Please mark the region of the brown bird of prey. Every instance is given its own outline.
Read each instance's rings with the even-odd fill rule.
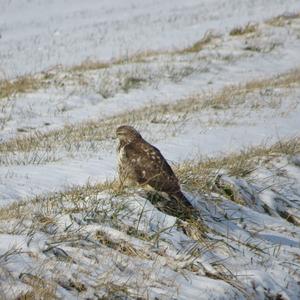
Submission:
[[[143,139],[140,133],[132,127],[124,125],[117,128],[116,133],[119,143],[117,150],[118,154],[118,167],[119,179],[121,186],[131,186],[140,185],[143,187],[149,187],[160,193],[166,193],[171,200],[176,200],[179,206],[183,204],[186,207],[192,208],[192,206],[181,191],[177,178],[170,166],[157,148],[152,145]]]

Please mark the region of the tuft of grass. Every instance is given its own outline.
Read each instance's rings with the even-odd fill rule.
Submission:
[[[285,88],[289,88],[300,83],[300,69],[295,69],[295,70],[269,78],[250,81],[244,84],[227,86],[223,88],[220,92],[212,95],[195,95],[181,100],[176,103],[165,106],[166,111],[173,113],[177,112],[184,112],[186,113],[199,111],[205,109],[211,108],[218,109],[227,109],[233,106],[235,107],[241,105],[245,103],[247,95],[256,91],[268,88],[278,87]]]
[[[14,80],[10,81],[11,80],[1,80],[0,83],[0,99],[3,98],[9,97],[19,93],[23,93],[32,91],[37,89],[40,88],[41,84],[40,80],[30,75],[26,75],[19,77]]]
[[[299,13],[294,13],[284,14],[271,18],[266,21],[266,25],[267,24],[271,26],[281,27],[291,23],[292,20],[300,18],[300,13],[298,12]]]
[[[149,259],[149,254],[147,254],[147,252],[137,248],[128,242],[124,240],[120,241],[115,241],[109,237],[106,233],[98,230],[96,233],[96,239],[102,244],[123,254],[127,256],[138,257],[145,259]]]
[[[164,55],[177,55],[184,54],[195,53],[200,51],[214,40],[220,36],[210,31],[208,31],[200,40],[196,42],[191,46],[187,47],[183,49],[163,50],[150,50],[138,52],[134,53],[134,54],[121,57],[112,60],[108,62],[100,61],[94,61],[89,59],[85,61],[78,65],[71,67],[70,70],[72,72],[81,72],[93,70],[108,69],[114,66],[122,65],[130,63],[143,63],[148,61],[146,60],[153,58]]]
[[[187,186],[191,190],[195,190],[209,193],[214,190],[214,189],[219,173],[226,171],[229,176],[241,177],[245,177],[251,173],[258,165],[264,161],[268,161],[269,157],[274,157],[282,155],[294,155],[300,153],[300,137],[296,137],[296,138],[284,141],[280,141],[270,146],[263,145],[250,148],[244,151],[217,158],[208,158],[197,163],[194,161],[187,161],[176,167],[176,172],[182,183]]]
[[[78,65],[72,66],[69,71],[74,72],[81,72],[93,70],[105,69],[111,67],[112,63],[108,62],[95,61],[88,59]]]
[[[258,25],[256,24],[248,23],[248,24],[242,27],[243,26],[236,27],[231,30],[229,34],[229,35],[234,36],[238,36],[247,34],[256,32]]]
[[[31,273],[21,273],[19,276],[20,281],[27,285],[31,286],[31,290],[19,296],[18,299],[26,300],[29,299],[55,299],[57,298],[55,294],[57,286],[49,282],[38,276],[30,274]]]
[[[165,50],[158,51],[152,50],[146,50],[148,51],[137,52],[131,55],[122,56],[118,58],[113,59],[110,61],[96,61],[88,59],[82,62],[81,64],[73,66],[68,70],[71,72],[77,72],[77,73],[95,70],[107,69],[111,68],[115,66],[123,65],[131,63],[141,63],[146,62],[148,58],[155,57],[161,55],[169,54],[172,52]]]
[[[32,213],[32,207],[43,203],[43,210],[35,213],[36,214],[35,219],[36,223],[44,226],[49,224],[53,224],[53,219],[48,213],[57,209],[62,213],[71,213],[85,211],[88,204],[82,205],[89,196],[93,200],[100,192],[108,192],[112,195],[120,195],[122,192],[117,181],[113,180],[97,184],[87,184],[83,186],[75,186],[67,189],[67,190],[57,193],[53,193],[46,196],[41,195],[36,197],[30,201],[21,201],[4,208],[0,208],[0,216],[1,220],[16,219],[21,219],[29,213]],[[68,201],[73,204],[70,206],[64,206],[63,201]]]
[[[125,79],[123,86],[123,90],[127,93],[129,92],[129,90],[140,87],[141,83],[145,82],[145,79],[144,79],[137,77],[129,77]]]
[[[208,31],[204,36],[203,38],[196,42],[192,45],[188,47],[178,51],[178,54],[185,54],[192,53],[196,53],[202,50],[203,50],[203,48],[209,44],[214,40],[220,36],[218,35],[217,35],[210,31]]]
[[[120,69],[116,72],[112,72],[108,71],[103,74],[99,87],[98,93],[105,99],[112,97],[117,93],[121,91],[128,93],[130,90],[139,88],[149,80],[151,83],[151,76],[149,70],[145,68],[137,69],[133,68],[135,69],[125,70]]]

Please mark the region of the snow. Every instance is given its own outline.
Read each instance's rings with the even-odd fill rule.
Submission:
[[[261,21],[266,18],[286,12],[294,12],[300,9],[299,1],[295,0],[283,1],[279,0],[231,1],[221,0],[205,1],[191,0],[185,1],[175,0],[169,0],[161,2],[156,0],[140,1],[135,0],[125,1],[104,1],[90,0],[83,4],[81,0],[27,1],[15,0],[11,1],[1,1],[0,8],[1,56],[1,70],[7,76],[14,76],[26,73],[35,73],[59,64],[68,65],[79,63],[87,58],[102,60],[106,60],[144,50],[150,50],[177,48],[191,44],[204,35],[207,30],[216,29],[221,31],[252,21]]]
[[[105,99],[99,95],[98,88],[108,74],[106,70],[84,72],[82,76],[89,83],[88,86],[78,87],[74,78],[67,73],[54,72],[54,80],[65,83],[63,88],[55,87],[52,82],[49,88],[18,95],[3,101],[3,127],[1,135],[3,141],[16,137],[63,128],[65,124],[72,125],[92,120],[102,120],[129,111],[151,105],[176,102],[197,94],[205,95],[216,94],[225,87],[232,84],[236,85],[260,78],[270,78],[288,72],[300,63],[298,52],[300,41],[290,28],[270,28],[261,24],[260,35],[271,40],[275,38],[280,41],[281,46],[275,51],[268,53],[255,53],[250,55],[242,49],[245,41],[225,35],[219,43],[199,53],[199,58],[195,55],[184,58],[196,71],[178,82],[161,76],[161,72],[170,72],[170,57],[160,58],[162,64],[156,63],[142,64],[141,69],[147,71],[150,83],[127,92],[119,90],[112,97]],[[299,109],[300,95],[299,86],[294,88],[270,88],[250,95],[242,108],[232,106],[229,110],[201,111],[189,114],[188,120],[177,121],[173,128],[162,128],[160,124],[152,124],[150,119],[138,125],[144,135],[151,140],[154,135],[159,136],[154,142],[171,162],[181,162],[189,158],[201,156],[212,156],[242,150],[250,146],[275,142],[280,139],[291,138],[298,135],[300,126]],[[30,154],[12,153],[6,156],[8,161],[0,170],[0,190],[3,196],[0,205],[5,205],[12,201],[31,197],[38,194],[60,190],[73,185],[81,185],[87,182],[96,182],[114,178],[116,168],[115,143],[110,142],[105,146],[100,146],[101,152],[98,152],[99,146],[89,154],[83,149],[70,154],[58,149],[53,153],[39,154],[42,160],[40,164],[34,162],[35,153]],[[143,73],[137,65],[129,66],[113,67],[109,74],[112,79],[128,69],[135,76]],[[239,54],[233,62],[227,62],[221,57],[216,60],[216,56],[223,48],[227,51],[234,49]],[[175,72],[182,72],[183,66],[175,61]],[[297,29],[300,23],[295,20],[293,26]],[[253,112],[252,106],[263,106]],[[26,161],[25,166],[13,162]],[[203,72],[203,57],[207,71]],[[152,77],[160,77],[154,84]],[[260,102],[263,97],[265,102]]]
[[[218,1],[214,0],[117,1],[41,0],[2,0],[0,4],[0,79],[12,79],[29,73],[42,82],[42,87],[0,99],[0,198],[0,279],[0,298],[9,299],[34,290],[38,298],[46,298],[54,292],[58,298],[75,299],[110,297],[133,300],[139,296],[149,299],[299,299],[300,215],[300,180],[299,155],[272,155],[244,178],[229,176],[225,170],[219,170],[219,184],[229,186],[240,197],[238,204],[218,189],[209,195],[183,187],[185,193],[201,217],[198,221],[208,229],[202,236],[187,222],[160,210],[147,197],[142,189],[129,190],[127,195],[105,191],[76,199],[60,192],[113,180],[116,176],[116,142],[113,138],[115,127],[124,123],[135,125],[147,140],[159,148],[171,165],[228,155],[253,147],[299,137],[300,119],[300,55],[300,2],[295,0]],[[104,126],[113,121],[111,131],[101,136],[99,127],[87,133],[87,138],[72,137],[62,142],[54,139],[29,150],[4,149],[6,145],[21,138],[31,137],[33,142],[68,126],[79,130],[91,121]],[[213,101],[221,93],[231,89],[242,92],[228,95],[228,104],[189,107],[180,111],[176,107],[194,98]],[[88,60],[109,63],[107,68],[73,71],[69,68]],[[230,30],[249,23],[257,25],[255,32],[239,36],[230,35]],[[209,31],[213,38],[199,52],[182,51],[202,39]],[[266,20],[281,15],[288,16],[280,26],[269,25]],[[294,69],[296,74],[292,82],[281,84],[278,80],[290,75]],[[253,81],[257,83],[257,87],[244,92]],[[138,60],[123,60],[141,54]],[[259,86],[266,78],[271,80]],[[124,63],[115,63],[120,58]],[[154,111],[163,104],[161,110]]]
[[[23,277],[18,278],[19,271],[40,278],[40,271],[45,262],[50,268],[41,276],[46,280],[55,280],[60,287],[56,291],[58,296],[83,298],[103,294],[110,284],[115,284],[115,295],[123,289],[119,289],[126,281],[127,291],[131,298],[137,292],[139,296],[148,295],[152,300],[156,297],[163,299],[206,299],[210,297],[217,299],[235,298],[240,299],[265,299],[265,297],[284,297],[288,299],[298,299],[300,292],[297,282],[300,251],[299,244],[300,232],[299,227],[272,213],[272,206],[266,211],[262,211],[259,203],[264,201],[265,195],[258,192],[263,189],[268,190],[269,184],[264,176],[253,183],[252,178],[269,171],[279,183],[272,190],[276,196],[289,199],[297,208],[295,215],[299,217],[299,209],[300,197],[293,192],[300,181],[294,181],[293,164],[285,164],[286,158],[277,157],[250,173],[243,182],[223,174],[224,180],[230,181],[234,188],[244,190],[247,181],[249,195],[256,201],[250,206],[238,204],[217,193],[212,194],[213,198],[194,193],[193,200],[206,227],[206,240],[194,240],[190,234],[182,230],[185,222],[158,210],[150,201],[144,198],[142,190],[129,195],[113,196],[104,192],[95,196],[78,198],[77,203],[67,196],[61,201],[60,197],[49,199],[42,199],[36,204],[28,202],[22,222],[22,227],[16,227],[24,233],[16,235],[1,234],[1,247],[0,262],[4,253],[12,245],[21,252],[12,254],[2,267],[10,273],[10,281],[18,286]],[[276,176],[277,164],[285,165],[285,177]],[[8,226],[7,222],[0,221],[0,230],[5,231]],[[9,228],[14,228],[20,221],[11,219]],[[5,291],[7,286],[4,280],[2,285]],[[285,183],[285,191],[281,190],[282,183]],[[14,288],[15,295],[21,292]],[[29,235],[34,228],[34,235]],[[97,281],[99,288],[94,288]],[[49,221],[45,222],[45,214]]]

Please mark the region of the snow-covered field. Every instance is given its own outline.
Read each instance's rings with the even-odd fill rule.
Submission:
[[[144,1],[130,0],[126,1],[118,0],[114,1],[106,0],[90,0],[83,4],[81,0],[54,0],[50,1],[36,0],[2,0],[0,4],[0,17],[1,51],[0,55],[1,71],[8,76],[12,76],[41,71],[56,64],[69,65],[77,64],[86,58],[105,60],[145,50],[155,50],[179,48],[189,45],[204,35],[207,30],[216,30],[221,33],[235,26],[245,24],[250,21],[261,21],[267,18],[287,12],[298,12],[300,7],[299,0],[256,0],[250,1],[228,0],[188,0],[183,3],[179,0],[167,0],[163,1],[153,0]]]
[[[3,0],[0,4],[0,265],[0,299],[11,299],[186,299],[299,299],[300,294],[300,1],[259,0],[251,1],[173,1],[149,1]],[[117,191],[115,186],[116,162],[114,131],[121,124],[133,124],[146,139],[157,146],[175,169],[186,193],[199,215],[191,220],[161,209],[141,190]]]

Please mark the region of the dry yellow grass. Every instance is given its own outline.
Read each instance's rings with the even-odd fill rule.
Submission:
[[[266,21],[266,24],[273,26],[278,26],[276,27],[282,26],[286,26],[284,25],[290,24],[293,19],[297,19],[300,18],[300,14],[299,12],[297,13],[285,14],[281,15],[271,18]]]
[[[105,120],[84,122],[84,123],[73,125],[66,125],[61,129],[55,130],[45,133],[33,133],[35,134],[15,138],[0,144],[0,154],[5,155],[10,152],[27,152],[40,150],[47,151],[53,151],[59,147],[64,147],[65,150],[70,151],[81,142],[85,141],[102,142],[114,138],[114,129],[121,124],[133,124],[143,121],[150,122],[161,119],[166,113],[171,114],[175,114],[184,119],[188,114],[210,108],[214,109],[227,109],[231,107],[236,107],[243,104],[247,94],[263,89],[273,87],[277,87],[289,88],[300,83],[300,68],[290,72],[276,76],[272,78],[255,80],[242,85],[232,86],[226,87],[218,93],[213,95],[206,95],[200,94],[191,96],[172,104],[157,105],[143,108],[128,112],[125,112]]]
[[[207,192],[211,192],[214,187],[216,178],[221,170],[225,170],[229,176],[244,177],[251,173],[259,164],[261,162],[266,162],[271,158],[282,155],[294,155],[300,153],[300,137],[296,137],[292,139],[284,141],[280,141],[270,146],[263,145],[247,149],[239,153],[235,153],[222,157],[202,160],[198,162],[192,161],[188,161],[179,165],[176,169],[176,172],[181,180],[189,189]]]
[[[220,170],[226,170],[230,176],[245,177],[255,169],[260,162],[267,162],[268,160],[281,155],[294,155],[300,153],[300,137],[296,137],[285,141],[280,141],[270,146],[263,145],[247,149],[238,153],[228,154],[230,155],[215,158],[211,158],[195,161],[187,161],[175,167],[175,171],[182,183],[192,191],[211,192],[214,185],[216,177]],[[100,193],[105,191],[114,196],[121,195],[124,191],[120,190],[117,181],[107,182],[92,185],[78,186],[71,188],[67,191],[53,194],[46,197],[37,197],[30,201],[17,202],[6,208],[0,208],[0,220],[20,219],[33,211],[31,207],[43,202],[43,211],[48,212],[55,211],[59,208],[60,213],[72,213],[86,210],[88,205],[85,199],[95,197]],[[51,223],[53,219],[49,216],[40,215],[36,220],[40,224]],[[66,201],[73,204],[73,207],[60,205]],[[122,209],[122,207],[114,208],[115,210]]]
[[[78,204],[85,204],[85,199],[89,197],[95,197],[99,193],[105,191],[109,192],[112,195],[118,195],[122,193],[122,192],[119,188],[117,181],[111,181],[92,185],[88,184],[83,186],[76,186],[69,189],[63,192],[53,193],[47,196],[40,196],[36,197],[30,201],[22,201],[14,203],[8,207],[0,208],[0,216],[1,220],[18,219],[22,220],[25,216],[32,213],[32,207],[41,203],[43,203],[43,212],[40,212],[38,216],[36,216],[36,221],[40,224],[46,224],[52,222],[52,217],[46,214],[59,208],[61,213],[70,213],[74,212],[83,211],[87,208]],[[68,201],[74,205],[70,207],[61,207],[61,202]]]
[[[216,39],[220,37],[220,36],[209,31],[203,37],[203,38],[196,42],[192,45],[176,52],[172,52],[174,53],[181,54],[196,53],[204,49],[205,47]]]
[[[23,93],[35,90],[39,88],[41,84],[40,80],[35,78],[35,77],[29,75],[25,75],[25,76],[18,77],[18,78],[12,81],[6,80],[1,80],[0,83],[0,98],[4,98],[12,96],[18,93]]]
[[[174,55],[187,54],[191,52],[198,52],[213,39],[211,34],[206,34],[204,38],[197,42],[192,46],[181,50],[161,50],[159,51],[151,50],[140,52],[135,53],[135,54],[114,59],[110,61],[96,61],[88,60],[84,61],[78,65],[62,70],[65,72],[70,73],[74,72],[77,73],[95,70],[106,69],[110,68],[114,66],[126,64],[131,63],[138,63],[145,62],[149,58],[156,57],[162,55]],[[39,74],[34,75],[36,76],[28,75],[21,76],[13,80],[0,80],[0,99],[12,96],[19,93],[24,93],[36,90],[41,88],[46,85],[44,83],[52,77],[46,72]],[[52,70],[56,70],[55,66]],[[56,67],[59,69],[59,66]]]
[[[150,50],[134,53],[134,54],[113,59],[110,61],[95,61],[88,59],[79,64],[69,68],[63,68],[63,72],[74,72],[78,73],[93,70],[107,69],[117,65],[121,65],[129,63],[138,63],[147,61],[149,59],[156,58],[162,55],[179,55],[197,53],[212,43],[216,39],[220,37],[212,32],[207,32],[201,39],[190,46],[181,49],[159,50]],[[45,82],[52,76],[47,72],[42,72],[41,74],[31,75],[26,75],[19,77],[14,80],[0,80],[0,99],[3,98],[9,97],[18,93],[23,93],[39,89],[44,86]],[[300,18],[300,13],[296,13],[292,14],[280,15],[267,20],[265,23],[272,26],[284,26],[290,23],[295,19]],[[256,32],[258,29],[258,25],[250,23],[243,27],[236,27],[231,30],[229,34],[233,36],[236,35],[243,35]],[[61,68],[58,66],[51,68],[52,71]]]
[[[150,50],[138,52],[128,56],[125,56],[111,60],[110,62],[98,61],[87,60],[78,65],[74,66],[69,69],[70,71],[79,72],[104,69],[119,65],[131,63],[141,63],[146,62],[148,58],[153,58],[164,55],[179,55],[184,54],[195,53],[200,51],[206,46],[219,36],[216,35],[208,31],[200,40],[196,42],[192,45],[183,49],[163,50]]]
[[[256,24],[249,23],[243,27],[236,27],[231,30],[229,34],[232,36],[236,36],[243,35],[256,32],[258,28],[258,25]]]
[[[166,257],[165,262],[167,266],[176,271],[193,271],[218,280],[222,280],[246,294],[238,278],[229,272],[221,262],[214,266],[217,273],[201,268],[192,259],[185,264],[180,264],[181,260],[175,259],[164,251],[152,252],[152,243],[156,243],[160,233],[154,237],[144,236],[131,231],[122,223],[122,215],[117,214],[123,210],[129,209],[120,202],[128,197],[122,197],[114,201],[114,195],[119,192],[114,181],[101,184],[72,188],[68,191],[55,194],[48,197],[39,197],[27,202],[13,204],[9,207],[0,209],[0,218],[7,228],[7,224],[17,223],[26,220],[15,232],[4,232],[18,234],[22,233],[30,235],[39,232],[46,232],[45,226],[55,224],[55,219],[59,220],[62,215],[71,217],[72,213],[80,212],[89,218],[81,218],[84,236],[76,226],[74,231],[67,223],[65,229],[48,236],[50,245],[67,245],[71,241],[73,248],[85,241],[90,241],[98,247],[99,243],[114,254],[121,258],[128,257],[135,259],[155,261],[161,256]],[[202,194],[211,192],[216,175],[221,168],[226,170],[231,176],[246,176],[260,162],[264,163],[280,155],[293,155],[300,152],[300,138],[296,138],[285,141],[281,141],[271,146],[261,146],[249,149],[242,152],[218,158],[199,161],[192,161],[181,164],[176,170],[180,179],[190,191],[201,191]],[[77,277],[63,279],[55,273],[52,278],[46,277],[43,264],[39,273],[27,271],[20,274],[19,278],[22,282],[30,287],[29,291],[20,295],[18,299],[55,299],[56,290],[59,286],[72,288],[80,294],[88,290],[88,284]],[[175,226],[179,228],[187,235],[196,241],[203,251],[213,251],[221,247],[220,241],[216,242],[205,235],[205,231],[210,229],[201,225],[198,219],[189,219],[185,222],[178,219]],[[140,239],[142,244],[136,244],[129,239],[124,239],[118,236],[111,236],[101,227],[87,237],[84,226],[90,221],[106,225],[108,221],[112,228],[126,234],[135,236]],[[105,273],[105,281],[98,280],[99,287],[104,288],[113,294],[119,290],[131,296],[129,286],[125,285],[115,287]],[[258,246],[247,239],[247,242],[239,241],[240,244],[246,247],[258,255],[261,250]],[[198,248],[190,248],[185,255],[195,259],[201,255]],[[222,249],[226,246],[231,254],[228,237],[224,237]],[[102,208],[110,204],[110,212],[105,220],[107,212]],[[70,264],[74,262],[72,254],[66,258]],[[52,256],[51,261],[59,261],[58,256]],[[98,197],[101,192],[108,199]],[[224,194],[227,198],[231,196]],[[115,224],[113,218],[117,219]],[[137,231],[137,227],[132,230]]]
[[[78,72],[82,72],[90,70],[94,70],[101,69],[109,68],[112,64],[108,62],[94,61],[90,60],[86,60],[81,63],[82,64],[76,65],[70,68],[70,71]]]
[[[129,63],[136,63],[145,62],[149,58],[151,58],[163,55],[176,55],[192,53],[200,51],[214,39],[217,37],[217,36],[208,31],[202,39],[195,43],[191,46],[183,49],[167,50],[149,50],[135,53],[129,56],[125,56],[108,61],[95,61],[88,59],[79,64],[74,66],[67,69],[62,69],[66,72],[76,72],[76,73],[110,68],[117,65],[121,65]],[[44,86],[45,80],[49,80],[51,77],[48,72],[44,72],[40,74],[32,75],[27,75],[21,76],[13,80],[0,80],[0,98],[4,98],[12,96],[18,93],[24,93],[35,90],[39,89]],[[61,67],[57,66],[57,70]],[[55,67],[50,70],[55,70]]]
[[[56,285],[37,276],[33,275],[29,273],[21,273],[19,277],[21,281],[25,284],[29,285],[32,289],[28,292],[19,296],[18,299],[22,300],[47,299],[57,299],[56,295],[55,297],[55,292],[57,287]]]

